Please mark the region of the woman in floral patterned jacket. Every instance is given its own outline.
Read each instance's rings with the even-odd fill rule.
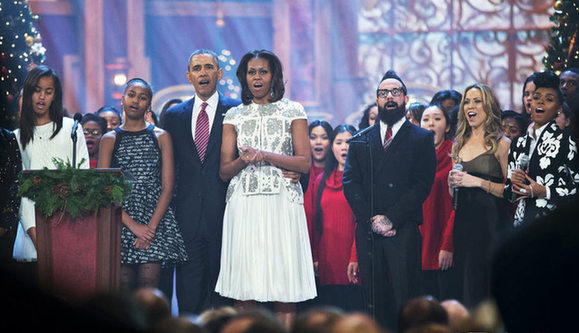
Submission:
[[[534,123],[529,129],[526,135],[515,138],[512,142],[510,149],[508,163],[508,178],[505,188],[505,198],[511,198],[518,202],[513,224],[517,226],[541,216],[570,201],[576,195],[579,182],[576,145],[567,131],[560,130],[556,124],[555,119],[562,110],[562,94],[559,88],[559,78],[552,72],[538,73],[534,80],[536,88],[532,96],[531,113]],[[522,162],[524,154],[528,157],[528,163]]]

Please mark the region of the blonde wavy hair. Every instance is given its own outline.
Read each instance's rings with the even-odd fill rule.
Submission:
[[[484,123],[484,139],[485,147],[490,147],[488,152],[494,154],[498,148],[499,141],[503,134],[501,124],[501,109],[498,101],[494,93],[490,87],[484,84],[476,83],[465,88],[458,113],[458,118],[454,144],[453,145],[451,154],[453,161],[458,162],[458,154],[472,134],[472,130],[466,118],[464,110],[464,102],[468,91],[472,89],[477,89],[481,92],[483,109],[486,113],[487,117]]]

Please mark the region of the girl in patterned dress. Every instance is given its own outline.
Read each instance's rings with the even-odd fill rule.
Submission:
[[[187,260],[183,239],[173,214],[168,208],[172,195],[174,180],[173,169],[174,171],[172,144],[169,133],[157,127],[145,124],[144,115],[150,109],[153,92],[150,85],[144,80],[137,78],[129,81],[126,85],[122,101],[122,105],[127,121],[102,137],[99,155],[99,168],[118,167],[130,172],[134,178],[133,188],[123,207],[122,217],[121,252],[121,289],[126,291],[139,287],[157,287],[160,275],[161,263],[177,263]]]

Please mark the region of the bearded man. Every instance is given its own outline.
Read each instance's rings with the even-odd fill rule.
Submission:
[[[356,234],[356,242],[360,272],[366,300],[379,323],[390,330],[396,330],[397,314],[404,303],[415,296],[419,290],[419,274],[421,265],[420,252],[421,241],[418,227],[422,222],[422,205],[429,193],[434,180],[436,165],[436,159],[432,133],[411,124],[405,117],[408,98],[406,86],[394,71],[390,70],[383,77],[378,87],[376,103],[379,110],[379,121],[361,136],[351,141],[343,175],[343,187],[346,198],[355,214],[357,223]]]

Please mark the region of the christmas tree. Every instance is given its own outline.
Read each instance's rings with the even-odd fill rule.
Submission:
[[[556,25],[551,32],[551,42],[543,61],[544,65],[547,70],[553,70],[558,74],[568,68],[575,67],[579,67],[579,49],[578,45],[579,41],[579,5],[577,0],[557,0],[554,5],[555,12],[551,19]]]
[[[16,125],[18,106],[18,97],[28,70],[44,61],[45,49],[42,45],[40,35],[32,24],[39,18],[32,14],[27,1],[1,0],[0,5],[0,127],[13,129]]]

